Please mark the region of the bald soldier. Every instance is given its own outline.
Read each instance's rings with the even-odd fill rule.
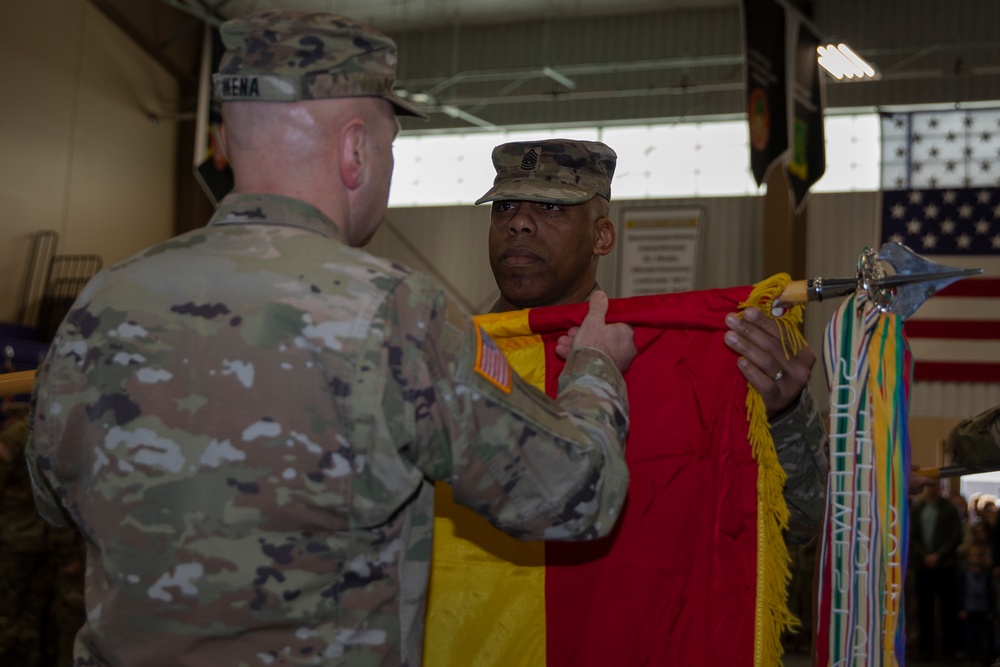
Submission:
[[[75,522],[87,538],[86,624],[76,638],[76,665],[137,667],[309,665],[420,665],[425,595],[431,550],[432,481],[450,482],[456,499],[517,538],[579,540],[607,535],[618,516],[629,481],[622,451],[628,420],[623,371],[636,352],[629,326],[604,324],[607,299],[599,292],[578,334],[560,341],[566,364],[556,402],[518,379],[487,335],[430,279],[358,249],[376,230],[386,211],[398,114],[419,114],[392,93],[397,49],[389,38],[341,15],[278,10],[235,19],[220,28],[227,49],[215,78],[236,185],[207,226],[153,247],[103,272],[89,283],[60,327],[37,378],[29,458],[37,504],[50,522]]]

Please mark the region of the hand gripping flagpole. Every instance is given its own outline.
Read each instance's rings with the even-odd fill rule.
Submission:
[[[866,248],[860,256],[855,277],[791,282],[776,302],[777,306],[847,296],[829,323],[824,341],[824,362],[830,393],[830,466],[819,565],[819,596],[815,664],[824,667],[871,666],[900,667],[905,662],[905,639],[902,610],[908,538],[907,492],[910,467],[907,409],[911,358],[901,325],[929,297],[951,283],[982,270],[952,268],[929,261],[899,243],[885,243],[878,252]]]

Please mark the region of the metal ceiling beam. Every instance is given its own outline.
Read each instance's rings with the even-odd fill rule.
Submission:
[[[742,91],[744,85],[742,80],[735,82],[726,82],[697,85],[682,85],[665,87],[612,90],[577,91],[561,93],[549,93],[522,95],[511,95],[491,97],[472,97],[447,100],[448,105],[455,107],[464,107],[480,105],[485,106],[503,104],[519,104],[545,102],[567,102],[584,100],[641,97],[721,92]]]
[[[742,65],[742,53],[721,55],[594,63],[562,64],[555,66],[559,73],[567,77],[632,72],[719,66],[731,66]],[[414,92],[422,92],[434,96],[452,86],[464,83],[478,83],[536,78],[550,78],[543,67],[486,70],[473,70],[462,72],[446,77],[424,78],[409,78],[398,82],[400,86]],[[418,90],[425,87],[430,87],[425,90]]]

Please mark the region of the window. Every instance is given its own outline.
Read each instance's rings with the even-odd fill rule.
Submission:
[[[394,142],[396,163],[389,202],[390,206],[470,205],[491,187],[495,175],[490,157],[494,146],[505,142],[558,137],[603,141],[618,153],[618,165],[611,189],[615,201],[702,196],[740,196],[758,193],[749,166],[748,132],[745,120],[560,129],[547,128],[496,133],[477,132],[399,136]],[[880,135],[878,114],[827,116],[825,120],[827,163],[825,176],[813,187],[812,192],[872,191],[879,190]]]

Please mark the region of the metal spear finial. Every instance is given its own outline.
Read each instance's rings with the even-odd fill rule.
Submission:
[[[857,273],[854,278],[817,278],[791,282],[774,303],[778,306],[824,300],[848,295],[860,291],[866,291],[870,299],[881,311],[895,313],[905,320],[916,311],[925,300],[951,283],[966,277],[982,273],[982,269],[961,269],[942,265],[926,259],[900,243],[886,242],[877,253],[866,247],[859,260]],[[891,274],[886,271],[886,264],[893,270]]]

